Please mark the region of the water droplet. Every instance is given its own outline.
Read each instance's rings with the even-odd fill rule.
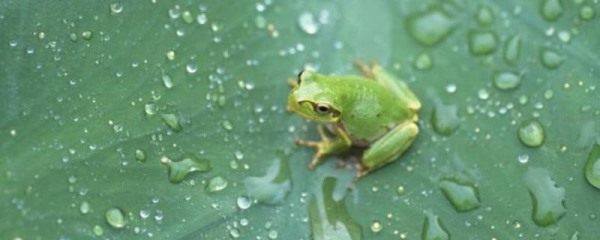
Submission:
[[[595,11],[593,7],[585,5],[587,6],[582,6],[580,10],[579,15],[582,20],[586,20],[587,21],[592,20],[595,16]]]
[[[559,53],[553,50],[549,49],[542,49],[541,54],[541,58],[542,64],[546,67],[550,69],[555,69],[559,67],[562,63],[564,59]]]
[[[232,238],[238,238],[240,237],[240,233],[238,229],[237,228],[233,228],[229,230],[229,233]]]
[[[157,109],[156,105],[153,103],[149,103],[144,106],[144,111],[148,116],[153,115],[156,113]]]
[[[562,42],[567,43],[571,40],[571,34],[567,31],[561,31],[558,33],[558,37]]]
[[[301,13],[298,19],[298,23],[300,27],[304,32],[308,34],[313,35],[317,33],[319,29],[319,26],[314,17],[312,13],[306,12],[302,12],[304,13]]]
[[[353,220],[347,210],[345,204],[345,190],[340,197],[336,189],[341,183],[338,184],[338,179],[331,177],[325,177],[320,186],[312,193],[308,208],[309,220],[313,238],[321,240],[330,239],[361,239],[362,234],[360,225]]]
[[[141,210],[140,210],[139,214],[142,219],[148,219],[146,218],[150,217],[151,212],[149,210],[143,209]]]
[[[245,188],[249,196],[255,199],[259,202],[267,204],[281,204],[291,189],[291,179],[288,160],[286,159],[276,159],[271,166],[267,169],[267,173],[261,177],[247,177],[244,181]]]
[[[112,14],[117,14],[122,12],[123,10],[123,4],[119,2],[115,2],[117,3],[111,3],[110,5],[110,9]]]
[[[438,100],[435,104],[431,118],[431,124],[435,132],[441,135],[448,136],[458,128],[461,122],[458,113],[458,105],[447,105]]]
[[[249,197],[245,196],[241,196],[237,198],[237,205],[240,209],[244,210],[250,208],[252,204],[252,200]]]
[[[202,13],[197,16],[196,20],[198,24],[202,25],[206,24],[208,19],[207,20],[207,16],[203,13]]]
[[[588,183],[597,188],[600,189],[600,143],[597,143],[591,150],[588,156],[588,158],[585,167],[585,176],[588,182]]]
[[[489,6],[485,5],[480,5],[476,15],[477,21],[483,26],[490,26],[494,19],[494,15],[492,10]]]
[[[195,156],[191,154],[189,154],[177,161],[173,161],[167,157],[163,156],[160,161],[167,166],[169,175],[169,181],[173,183],[178,183],[182,182],[187,175],[193,172],[206,172],[210,170],[210,162],[204,159],[200,159]]]
[[[479,193],[477,187],[472,183],[464,181],[460,181],[455,178],[445,178],[440,181],[440,187],[442,191],[445,196],[450,202],[455,209],[460,212],[469,211],[477,208],[480,206],[480,202]]]
[[[233,127],[230,121],[226,120],[222,122],[222,126],[224,129],[229,131],[233,129]]]
[[[469,48],[472,54],[477,56],[486,55],[493,53],[496,49],[498,44],[497,36],[494,32],[485,30],[474,30],[469,33]]]
[[[579,233],[580,232],[576,231],[570,236],[569,240],[579,240]]]
[[[240,151],[238,150],[234,152],[234,155],[237,160],[242,160],[244,158],[244,154]]]
[[[383,228],[382,224],[378,221],[373,221],[370,227],[371,231],[375,233],[376,233],[380,232]]]
[[[92,228],[92,232],[97,236],[99,236],[103,235],[104,232],[102,227],[98,225],[96,225]]]
[[[269,239],[277,239],[278,235],[278,233],[275,229],[271,229],[268,234]]]
[[[181,127],[179,119],[175,114],[167,113],[163,113],[160,115],[164,123],[176,132],[178,132],[182,130],[182,125]]]
[[[501,90],[511,90],[515,89],[520,85],[522,76],[517,74],[513,72],[504,71],[502,72],[496,72],[493,76],[493,82],[495,87]]]
[[[90,40],[92,37],[92,32],[90,31],[84,31],[81,33],[81,37],[82,36],[84,40]]]
[[[145,162],[146,160],[146,154],[143,150],[139,149],[135,150],[135,157],[137,161],[141,162]]]
[[[426,11],[416,13],[408,17],[406,23],[409,34],[416,40],[423,45],[432,46],[444,40],[454,29],[455,25],[455,21],[439,7],[431,7]]]
[[[81,213],[84,214],[86,214],[90,212],[91,208],[89,203],[85,201],[80,204],[80,208],[79,208]]]
[[[266,27],[267,23],[267,21],[263,16],[259,15],[255,18],[255,23],[256,27],[260,29],[264,29]]]
[[[457,89],[457,88],[456,84],[450,83],[452,84],[448,84],[446,87],[446,91],[449,93],[455,93]]]
[[[544,130],[541,124],[536,120],[530,120],[522,123],[518,131],[518,135],[521,142],[525,145],[531,147],[538,147],[542,145],[544,141],[545,136],[544,135]]]
[[[124,227],[126,223],[125,214],[121,209],[114,207],[112,207],[105,212],[105,218],[108,224],[115,228],[120,228]]]
[[[479,99],[483,100],[487,100],[489,97],[489,93],[488,91],[484,89],[480,89],[477,93]]]
[[[565,189],[561,187],[557,187],[555,182],[551,179],[547,170],[540,168],[529,168],[525,176],[525,181],[531,197],[533,206],[532,218],[535,223],[540,226],[547,226],[557,222],[566,212],[566,208],[564,207]]]
[[[171,89],[174,85],[174,84],[170,76],[168,75],[162,75],[162,80],[164,85],[167,89]]]
[[[184,11],[182,15],[182,18],[185,23],[189,24],[193,23],[194,19],[193,15],[188,11]]]
[[[529,161],[529,155],[527,154],[521,154],[517,156],[519,163],[525,164],[526,163]]]
[[[544,0],[541,7],[541,11],[543,18],[549,21],[554,21],[556,20],[562,15],[563,11],[562,3],[558,0]]]
[[[422,240],[449,240],[450,236],[440,220],[438,216],[431,213],[428,213],[426,218],[423,224],[423,228],[422,232],[421,237]]]
[[[426,70],[431,68],[433,64],[433,61],[429,53],[423,53],[418,55],[414,62],[414,65],[417,69],[422,70]]]
[[[516,63],[519,57],[520,53],[521,37],[518,35],[513,35],[507,40],[505,45],[504,48],[504,58],[507,63],[512,64]]]
[[[193,63],[190,63],[186,65],[186,71],[188,74],[192,74],[196,73],[198,69],[197,65]]]
[[[205,190],[210,193],[221,191],[225,189],[228,186],[229,182],[224,178],[220,176],[216,176],[216,177],[211,178],[208,183]]]
[[[406,190],[405,190],[404,186],[401,185],[397,187],[396,191],[398,195],[400,195],[404,194]]]

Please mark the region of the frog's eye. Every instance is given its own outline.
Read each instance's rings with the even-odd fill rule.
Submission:
[[[297,78],[297,84],[300,85],[301,81],[301,77],[304,72],[304,70],[302,70],[298,73]]]
[[[315,112],[316,112],[320,114],[327,114],[331,112],[331,107],[327,104],[319,103],[317,104],[316,104],[314,108],[315,108]]]

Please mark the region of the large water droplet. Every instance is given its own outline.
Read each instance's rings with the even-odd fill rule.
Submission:
[[[423,224],[423,228],[422,232],[421,237],[422,240],[447,240],[451,239],[449,234],[441,222],[438,216],[431,213],[428,213],[426,218]]]
[[[276,159],[271,166],[267,169],[267,173],[261,177],[249,177],[244,180],[244,184],[248,195],[249,196],[255,199],[259,202],[267,204],[281,204],[291,189],[291,179],[288,160],[286,159]]]
[[[518,35],[514,35],[509,38],[506,42],[506,43],[504,47],[504,58],[507,63],[512,64],[516,63],[520,55],[520,53],[521,37]]]
[[[532,218],[535,223],[540,226],[547,226],[557,222],[566,213],[566,209],[564,205],[565,193],[565,189],[561,187],[557,187],[555,182],[551,179],[547,170],[540,168],[529,168],[525,176],[525,181],[531,197],[533,206]]]
[[[360,225],[353,220],[346,209],[344,198],[345,194],[341,196],[336,195],[336,187],[337,179],[332,177],[326,177],[319,188],[312,195],[309,204],[309,216],[313,239],[318,240],[343,239],[354,240],[360,240],[362,234]]]
[[[458,113],[458,105],[447,105],[443,103],[439,100],[437,100],[434,107],[433,112],[431,116],[431,124],[435,132],[441,135],[448,136],[458,128],[460,124],[460,119]]]
[[[469,48],[472,54],[478,56],[483,55],[487,55],[492,53],[496,50],[498,43],[497,37],[495,33],[491,31],[485,30],[474,30],[469,33]]]
[[[541,54],[541,58],[542,64],[546,67],[550,69],[555,69],[559,67],[562,63],[564,59],[559,53],[553,50],[549,49],[542,49]]]
[[[534,120],[530,120],[522,123],[518,131],[518,135],[521,142],[525,145],[531,147],[538,147],[542,145],[544,141],[545,137],[544,130],[542,126],[538,121]]]
[[[185,177],[189,174],[193,172],[206,172],[210,170],[210,162],[204,159],[200,159],[190,153],[181,159],[177,161],[173,161],[167,157],[162,156],[161,162],[167,166],[169,175],[169,181],[173,183],[178,183],[182,182]]]
[[[455,178],[446,178],[440,181],[440,187],[443,193],[457,211],[462,212],[472,210],[478,208],[480,205],[480,200],[478,190],[476,186],[472,183],[464,181],[460,181]]]
[[[121,209],[114,207],[109,209],[105,212],[105,218],[107,222],[110,225],[115,228],[120,228],[124,227],[126,223],[125,214]]]
[[[431,7],[426,11],[417,13],[410,16],[409,17],[406,22],[408,31],[411,36],[421,44],[429,46],[435,45],[445,39],[453,30],[455,26],[455,20],[452,18],[439,7]]]
[[[589,154],[588,157],[585,167],[585,176],[589,184],[590,184],[595,187],[600,189],[600,144],[596,144],[592,149]]]
[[[542,15],[546,20],[550,21],[554,21],[556,20],[562,15],[563,11],[562,3],[558,0],[545,0],[542,2],[541,11]]]
[[[177,116],[177,115],[169,113],[162,113],[160,115],[164,123],[168,126],[173,130],[177,132],[181,131],[182,129],[179,119]]]
[[[496,72],[493,76],[493,82],[495,87],[501,90],[512,90],[517,88],[520,84],[522,75],[518,75],[517,73],[506,71],[502,71],[504,72]]]

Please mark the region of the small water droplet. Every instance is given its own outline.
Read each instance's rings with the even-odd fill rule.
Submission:
[[[79,208],[81,213],[84,214],[86,214],[90,212],[91,208],[89,203],[85,201],[80,204],[80,208]]]
[[[122,210],[116,207],[112,207],[105,212],[105,218],[108,224],[113,227],[116,228],[122,228],[124,227],[126,223],[125,214]]]
[[[503,72],[496,72],[493,76],[493,82],[495,87],[501,90],[511,90],[515,89],[520,85],[521,81],[522,75],[519,75],[513,72],[505,71],[501,71]]]
[[[160,115],[164,123],[176,132],[178,132],[182,130],[182,127],[178,118],[177,115],[169,113],[162,113]]]
[[[189,24],[193,23],[194,19],[192,13],[188,11],[184,11],[182,15],[182,19],[185,23]]]
[[[244,210],[250,208],[252,204],[252,199],[246,196],[241,196],[237,198],[237,205],[240,209]]]
[[[528,121],[524,121],[519,128],[518,133],[519,138],[522,143],[527,146],[532,147],[540,147],[543,143],[545,138],[544,134],[544,130],[541,124],[536,120],[530,120]]]
[[[449,234],[443,225],[438,216],[431,213],[428,213],[426,218],[423,224],[423,228],[422,232],[421,237],[422,240],[447,240],[451,239]]]
[[[399,196],[400,195],[404,194],[406,190],[405,190],[404,186],[401,185],[396,188],[396,192]]]
[[[162,75],[162,79],[164,86],[168,89],[169,89],[173,88],[174,84],[171,77],[168,75]]]
[[[564,59],[558,52],[550,49],[542,49],[541,54],[541,60],[543,65],[549,69],[555,69],[559,67],[562,63]]]
[[[460,125],[461,120],[458,114],[458,105],[447,105],[438,100],[435,104],[431,118],[431,124],[435,132],[441,135],[448,136],[456,130]]]
[[[587,6],[582,6],[580,10],[579,15],[582,20],[584,20],[588,21],[594,19],[595,15],[595,9],[590,6],[589,6],[585,5]]]
[[[226,120],[222,122],[222,126],[224,129],[229,131],[233,129],[233,126],[230,121]]]
[[[472,54],[476,56],[487,55],[491,54],[496,50],[498,43],[497,37],[495,33],[491,31],[485,30],[474,30],[469,33],[469,48]]]
[[[585,176],[588,182],[588,183],[597,188],[600,189],[600,143],[597,143],[591,150],[588,156],[585,167]]]
[[[278,233],[275,229],[271,229],[268,234],[269,239],[277,239],[278,235]]]
[[[190,63],[186,65],[186,71],[188,74],[192,74],[196,73],[198,69],[197,65],[193,63]]]
[[[557,222],[561,217],[565,215],[567,210],[564,205],[565,195],[565,189],[557,186],[555,182],[550,177],[549,173],[546,169],[538,168],[529,168],[525,176],[525,181],[529,191],[532,201],[533,208],[532,213],[532,218],[535,223],[540,226],[547,226]]]
[[[482,25],[483,26],[490,26],[494,19],[494,15],[492,10],[489,6],[485,5],[480,5],[478,10],[476,16],[478,23]]]
[[[206,15],[207,14],[202,13],[197,16],[196,20],[198,24],[203,25],[207,23],[208,19]]]
[[[137,161],[141,162],[145,162],[146,160],[146,155],[145,151],[141,150],[142,149],[138,149],[136,150],[135,151],[135,157]]]
[[[529,161],[529,155],[527,154],[521,154],[517,156],[519,163],[525,164],[526,163]]]
[[[140,210],[139,214],[142,219],[146,219],[150,217],[151,212],[149,210],[143,209],[141,210]]]
[[[210,193],[217,192],[224,190],[228,185],[229,183],[226,179],[220,176],[217,176],[210,179],[206,188],[206,191]]]
[[[427,53],[423,53],[418,55],[414,62],[414,65],[417,69],[422,70],[426,70],[431,68],[433,64],[433,61],[431,56]]]
[[[84,31],[81,33],[81,37],[82,36],[84,40],[90,40],[92,37],[92,32],[90,31]]]
[[[519,57],[520,53],[521,37],[518,35],[513,35],[507,40],[505,45],[504,48],[504,58],[507,63],[512,64],[516,63]]]
[[[306,12],[302,12],[304,13],[301,13],[298,19],[298,23],[300,27],[304,32],[308,34],[313,35],[317,33],[319,29],[319,26],[314,17],[312,13]]]
[[[567,31],[561,31],[558,33],[558,37],[562,42],[566,43],[570,42],[571,38],[571,34]]]
[[[238,150],[234,152],[234,155],[237,160],[242,160],[244,158],[244,154],[240,151]]]
[[[440,187],[442,191],[445,196],[450,202],[455,209],[460,212],[470,211],[476,209],[480,206],[480,201],[478,189],[473,183],[468,182],[464,181],[460,181],[455,178],[445,178],[440,181]]]
[[[123,10],[123,4],[119,2],[114,2],[116,3],[111,3],[110,5],[110,9],[112,14],[117,14],[122,12]]]
[[[489,97],[489,92],[485,89],[480,89],[477,93],[479,99],[483,100],[487,100]]]
[[[423,12],[420,12],[410,15],[406,21],[408,32],[413,38],[423,45],[432,46],[442,41],[454,30],[455,22],[450,16],[439,7],[434,6]]]
[[[560,0],[544,0],[541,7],[541,11],[543,18],[549,21],[554,21],[558,19],[562,14],[563,13],[563,9],[562,4]]]
[[[383,228],[382,224],[378,221],[373,221],[370,227],[371,231],[375,233],[376,233],[380,232]]]
[[[240,233],[238,229],[237,228],[233,228],[229,230],[229,233],[232,238],[238,238],[240,237]]]
[[[153,103],[147,103],[149,104],[145,104],[144,109],[144,113],[145,111],[146,115],[150,116],[155,114],[157,110],[157,109],[156,105]]]
[[[96,225],[92,228],[92,232],[97,236],[102,236],[104,232],[102,227],[98,225]]]
[[[177,161],[173,161],[167,157],[163,156],[160,161],[167,166],[169,175],[169,181],[173,183],[178,183],[182,182],[187,175],[193,172],[206,172],[210,170],[210,162],[204,159],[200,159],[190,153],[185,156]]]

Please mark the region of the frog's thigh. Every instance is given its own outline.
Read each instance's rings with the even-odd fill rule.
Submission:
[[[412,122],[407,122],[394,128],[380,139],[371,145],[364,153],[361,161],[363,169],[361,175],[365,175],[369,172],[398,159],[412,143],[419,132],[417,125]]]
[[[414,93],[410,89],[405,82],[397,79],[393,76],[385,71],[380,65],[374,64],[371,70],[374,76],[376,81],[383,85],[392,91],[405,103],[407,107],[415,112],[419,110],[421,106],[420,102]]]

